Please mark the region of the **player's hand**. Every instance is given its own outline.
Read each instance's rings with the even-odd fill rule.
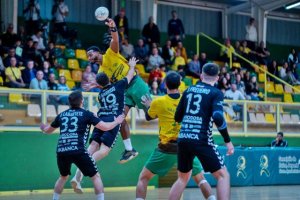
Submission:
[[[110,28],[115,28],[116,26],[116,25],[113,19],[109,18],[107,18],[105,24]]]
[[[89,91],[94,88],[97,88],[99,86],[94,80],[93,82],[87,83],[82,85],[82,87],[85,91]]]
[[[227,142],[229,143],[225,143],[226,147],[227,147],[227,151],[226,155],[228,156],[233,154],[234,152],[234,147],[232,143],[233,142]]]
[[[118,117],[114,119],[118,124],[120,124],[124,121],[125,117],[125,114],[124,113],[118,116]]]
[[[152,98],[148,95],[143,95],[141,98],[141,103],[147,108],[149,108],[151,104],[152,100]]]
[[[133,57],[129,59],[128,65],[132,68],[136,66],[136,64],[140,61],[135,57]]]
[[[46,124],[41,123],[40,125],[40,129],[44,132],[44,131],[47,126]]]

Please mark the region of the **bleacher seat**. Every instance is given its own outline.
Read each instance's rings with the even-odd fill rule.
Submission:
[[[300,85],[294,86],[295,89],[293,90],[295,94],[296,93],[300,93]]]
[[[299,115],[297,114],[291,114],[291,121],[294,123],[299,123],[300,122]]]
[[[295,94],[291,95],[293,96],[293,101],[296,102],[300,102],[300,94],[298,93],[299,94]]]
[[[55,48],[60,48],[61,50],[65,50],[66,48],[66,46],[65,45],[57,44],[56,43]]]
[[[288,86],[289,85],[284,85],[284,89],[285,93],[293,93],[293,91],[292,87]]]
[[[87,60],[87,56],[86,51],[85,49],[76,49],[75,51],[75,55],[77,59]]]
[[[274,82],[267,82],[267,92],[272,93],[275,91],[274,84]]]
[[[63,68],[66,68],[67,67],[67,63],[65,59],[63,58],[57,58],[56,61],[58,65],[63,66]]]
[[[51,118],[55,118],[57,115],[57,113],[54,105],[47,105],[46,108],[46,113],[47,119],[48,117]]]
[[[265,82],[265,74],[263,73],[259,73],[258,77],[258,81],[262,83]]]
[[[71,80],[67,80],[66,83],[66,84],[69,88],[70,89],[72,90],[75,86],[75,82]]]
[[[60,48],[56,48],[58,47],[54,48],[53,53],[54,57],[58,58],[63,56],[63,50]]]
[[[271,113],[266,113],[265,115],[265,119],[267,123],[270,123],[275,124],[275,122],[276,122],[273,114]]]
[[[72,80],[70,70],[66,69],[63,69],[59,70],[59,76],[65,76],[66,80]]]
[[[0,76],[0,86],[3,86],[4,82],[2,76]]]
[[[257,121],[255,114],[256,113],[250,112],[249,114],[249,118],[250,122],[254,123],[258,122]]]
[[[27,107],[27,115],[30,117],[41,117],[41,109],[39,104],[28,104]]]
[[[89,61],[83,60],[79,60],[80,67],[81,69],[85,69],[89,63]]]
[[[78,70],[72,70],[71,74],[72,76],[73,81],[77,82],[81,82],[82,78],[82,71]]]
[[[283,123],[287,124],[292,123],[292,120],[290,114],[281,114],[280,117],[281,123]]]
[[[142,74],[146,73],[144,66],[145,65],[140,64],[136,64],[135,69],[139,72],[137,73]]]
[[[293,103],[293,99],[291,93],[284,93],[284,102],[289,103]]]
[[[241,68],[241,64],[238,62],[233,62],[232,65],[232,67],[237,68],[241,69],[239,68]]]
[[[74,49],[66,49],[65,48],[64,53],[65,58],[75,58],[75,53]]]
[[[24,101],[22,94],[10,93],[9,94],[9,103],[25,104],[29,104],[31,102],[27,101]]]
[[[283,85],[281,84],[275,84],[275,89],[274,94],[279,94],[280,95],[284,93]]]
[[[58,114],[59,114],[63,112],[68,109],[69,109],[69,106],[65,105],[58,105],[58,110],[57,108]]]
[[[69,69],[80,69],[78,60],[76,59],[68,59],[67,64]]]
[[[256,117],[257,123],[266,123],[266,121],[265,117],[263,113],[256,113]]]

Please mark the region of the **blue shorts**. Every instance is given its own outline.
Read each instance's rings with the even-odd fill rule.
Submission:
[[[92,135],[90,139],[90,143],[93,141],[97,142],[100,146],[103,142],[103,144],[110,148],[112,148],[114,145],[117,139],[120,128],[120,125],[117,125],[116,127],[111,130],[107,131],[103,131],[99,129],[95,128],[94,129],[92,133]],[[99,117],[100,120],[106,122],[110,122],[114,121],[114,116],[103,116],[105,117]]]

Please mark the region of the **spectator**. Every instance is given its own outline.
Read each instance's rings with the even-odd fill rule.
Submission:
[[[8,56],[4,58],[3,63],[5,67],[6,67],[10,66],[11,62],[11,58],[14,57],[16,60],[17,61],[16,66],[19,66],[23,64],[22,58],[20,56],[16,55],[16,51],[14,47],[11,47],[8,52]]]
[[[41,71],[37,71],[36,76],[35,78],[31,80],[29,88],[31,89],[38,90],[46,90],[48,89],[48,85],[46,81],[44,79],[44,73]]]
[[[202,52],[200,55],[200,60],[199,58],[200,66],[200,74],[202,72],[202,68],[207,62],[208,64],[206,53]]]
[[[180,35],[177,35],[171,39],[171,45],[172,47],[176,47],[179,41],[180,42],[181,42]]]
[[[231,55],[232,57],[232,53],[235,52],[235,51],[232,45],[231,44],[230,40],[231,39],[227,38],[224,43],[225,46],[222,46],[221,49],[220,54],[221,60],[227,63],[228,65],[230,58]]]
[[[160,32],[158,27],[154,22],[154,20],[152,16],[150,17],[149,18],[149,22],[143,26],[142,35],[145,42],[150,46],[153,44],[151,43],[160,43]]]
[[[245,38],[247,41],[248,45],[251,50],[255,50],[256,49],[257,37],[257,29],[255,25],[255,20],[254,18],[250,18],[249,23],[250,24],[246,25],[246,34]]]
[[[129,43],[128,38],[124,38],[123,43],[122,41],[121,51],[120,53],[128,60],[132,57],[134,56],[134,49],[133,45]]]
[[[118,29],[120,29],[122,27],[124,28],[124,32],[126,36],[129,36],[129,29],[128,20],[125,14],[125,9],[123,8],[121,8],[118,14],[118,16],[117,14],[114,18],[114,21]]]
[[[245,84],[243,80],[242,79],[241,74],[236,74],[236,82],[237,90],[238,90],[243,94],[241,95],[246,96],[245,89]]]
[[[287,72],[289,65],[288,67],[288,62],[284,62],[283,65],[279,71],[279,76],[282,80],[287,81],[288,77],[287,76]]]
[[[185,66],[186,64],[185,60],[181,55],[181,50],[179,49],[177,49],[175,55],[173,62],[172,69],[172,70],[176,71],[178,70],[178,66],[180,65]]]
[[[235,100],[233,101],[241,100],[245,100],[245,96],[238,90],[237,91],[237,87],[236,83],[231,83],[230,90],[225,91],[224,98],[226,99]],[[233,103],[228,105],[230,105],[230,107],[228,107],[234,111],[234,115],[229,116],[234,120],[238,120],[243,119],[243,106],[241,104]]]
[[[255,61],[255,56],[256,52],[251,50],[252,49],[248,48],[248,44],[246,40],[245,40],[242,42],[242,46],[240,46],[240,49],[239,49],[242,56],[249,60],[253,62]],[[244,64],[243,62],[243,66],[246,65],[248,69],[251,69],[251,65],[250,67],[249,64],[245,62]]]
[[[19,40],[20,38],[22,45],[25,44],[28,36],[26,32],[25,33],[25,29],[24,26],[19,26],[17,36]],[[31,34],[28,35],[32,35],[34,32]]]
[[[278,66],[276,60],[273,60],[271,64],[268,65],[268,72],[277,77],[279,76],[278,70]],[[270,81],[274,81],[272,82],[276,81],[276,79],[268,75],[268,80]]]
[[[146,69],[148,72],[152,70],[152,68],[153,70],[155,66],[159,67],[160,65],[164,64],[164,62],[163,58],[159,55],[158,50],[158,48],[156,47],[152,49],[152,54],[150,55],[148,65]]]
[[[0,77],[2,77],[2,80],[5,81],[5,76],[6,78],[5,74],[5,70],[6,68],[3,63],[2,58],[0,55]]]
[[[37,48],[39,50],[45,50],[45,48],[42,36],[42,31],[38,29],[35,33],[31,38],[32,38],[33,42],[37,42],[38,43]]]
[[[43,68],[42,73],[43,71],[44,77],[43,75],[44,80],[48,81],[49,75],[50,74],[52,69],[50,69],[50,63],[48,61],[44,60],[43,63]]]
[[[26,88],[29,88],[29,86],[31,82],[31,80],[33,80],[36,76],[36,69],[34,67],[34,61],[32,60],[28,60],[26,66],[27,67],[23,70],[22,71],[22,78],[26,86]]]
[[[58,90],[58,86],[56,82],[56,78],[54,73],[50,73],[48,77],[48,89],[51,90]]]
[[[134,49],[135,55],[135,57],[140,61],[137,63],[141,64],[146,65],[148,61],[149,57],[148,58],[149,50],[148,45],[144,45],[144,41],[141,39],[139,39],[137,45],[137,47],[136,45]]]
[[[23,46],[21,40],[18,38],[14,47],[16,52],[16,55],[20,57],[21,59],[23,51]]]
[[[17,61],[15,57],[11,57],[10,60],[10,66],[6,68],[5,72],[6,78],[6,84],[8,87],[15,88],[24,88],[26,86],[23,81],[21,74],[21,70],[17,67]]]
[[[219,89],[224,91],[225,93],[225,91],[230,89],[230,86],[225,76],[223,77],[222,77],[218,83],[218,87]]]
[[[174,48],[174,53],[176,54],[177,49],[180,49],[181,53],[181,55],[184,59],[186,64],[187,62],[187,53],[185,47],[183,47],[183,43],[180,41],[176,44],[178,45]]]
[[[195,78],[200,78],[201,70],[200,65],[199,58],[198,54],[194,54],[193,59],[194,60],[191,60],[188,64],[188,71],[187,75],[190,75]]]
[[[26,43],[23,49],[23,50],[22,58],[25,60],[34,60],[35,56],[35,48],[33,46],[33,42],[32,38],[28,38]]]
[[[0,57],[4,58],[4,54],[6,53],[6,49],[3,45],[2,40],[0,35]]]
[[[250,80],[251,81],[246,84],[246,93],[248,97],[246,97],[250,100],[258,101],[261,99],[258,96],[259,93],[257,80],[256,76],[251,76]]]
[[[150,94],[154,95],[158,95],[159,96],[164,95],[164,93],[162,93],[158,87],[159,85],[157,81],[153,81],[151,84]]]
[[[70,91],[70,89],[67,85],[66,83],[66,79],[65,76],[60,76],[58,81],[57,90],[60,91]],[[68,105],[68,95],[61,95],[57,98],[58,102],[59,103],[64,105]]]
[[[64,0],[59,0],[57,1],[56,1],[52,8],[52,13],[53,19],[54,25],[53,23],[54,29],[53,33],[59,33],[64,39],[67,35],[67,27],[65,19],[68,16],[69,12],[68,6],[64,3]]]
[[[162,72],[161,72],[159,67],[158,66],[154,66],[154,67],[150,73],[148,83],[150,84],[154,81],[156,81],[158,84],[159,86],[161,82],[163,77]]]
[[[171,65],[172,63],[173,58],[174,54],[174,53],[173,49],[172,51],[171,40],[167,40],[165,45],[163,46],[162,51],[162,57],[165,61],[166,66],[167,65]]]
[[[294,85],[300,85],[300,82],[298,81],[293,73],[291,68],[287,68],[287,77],[286,75],[287,79],[286,77],[287,80],[286,80],[289,84]]]
[[[23,11],[24,16],[25,18],[25,22],[26,32],[28,35],[32,35],[33,34],[39,29],[40,23],[40,6],[38,2],[35,1],[37,0],[29,0],[28,4],[24,10]]]
[[[168,35],[171,40],[177,36],[179,36],[179,38],[184,39],[185,37],[185,32],[183,24],[181,20],[181,19],[178,18],[177,13],[174,9],[171,13],[172,15],[172,19],[169,20],[168,25]]]
[[[260,43],[260,45],[257,49],[256,52],[257,56],[257,60],[259,64],[268,65],[268,57],[270,56],[270,52],[268,50],[265,46],[265,44],[262,40]]]
[[[276,138],[276,139],[271,142],[271,147],[288,147],[288,143],[287,141],[283,139],[284,135],[283,132],[278,132]]]
[[[89,83],[90,83],[94,80],[96,79],[96,74],[92,72],[92,70],[91,65],[87,65],[87,66],[84,72],[83,72],[81,84],[81,88],[82,88],[87,92],[98,92],[101,90],[98,88],[93,88],[89,90],[85,90],[86,87],[85,86]]]
[[[290,53],[288,57],[288,62],[290,67],[291,66],[294,64],[298,65],[296,64],[298,64],[298,59],[297,54],[294,48],[292,48]]]
[[[17,39],[17,34],[13,32],[14,29],[13,24],[8,24],[8,25],[7,29],[5,33],[1,35],[2,45],[6,48],[10,48],[14,47],[15,44]]]

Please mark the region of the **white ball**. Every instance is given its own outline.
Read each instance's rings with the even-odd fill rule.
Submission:
[[[102,21],[106,20],[108,18],[109,14],[109,10],[105,7],[98,7],[95,11],[95,16],[97,20]]]

